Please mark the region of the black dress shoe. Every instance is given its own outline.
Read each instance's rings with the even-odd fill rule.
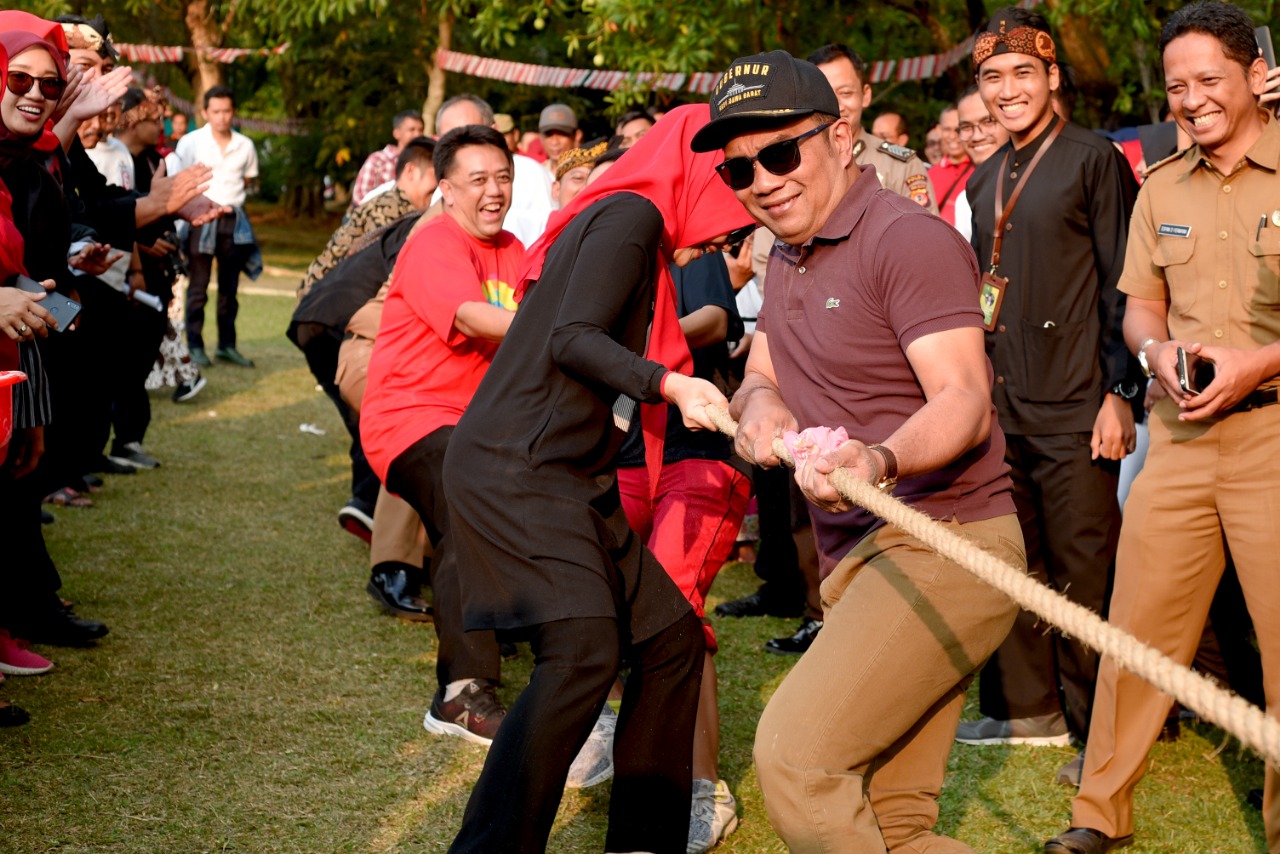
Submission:
[[[100,622],[79,617],[70,607],[55,607],[27,619],[12,628],[13,634],[36,644],[77,647],[86,646],[108,634],[109,630],[106,625]]]
[[[415,622],[428,622],[432,620],[432,609],[424,600],[410,592],[417,589],[417,585],[410,582],[409,569],[389,567],[380,569],[372,574],[367,586],[367,591],[376,604],[393,615]]]
[[[796,632],[788,637],[771,639],[765,643],[766,650],[773,653],[793,655],[800,655],[807,651],[823,626],[823,621],[810,618],[806,618]]]
[[[803,603],[798,602],[790,606],[776,599],[762,594],[760,589],[748,596],[722,603],[715,607],[714,612],[717,616],[724,617],[770,616],[779,617],[797,617],[803,615]]]
[[[14,705],[5,705],[0,707],[0,727],[6,727],[19,726],[27,723],[30,718],[29,714],[23,709]]]
[[[1134,838],[1132,834],[1122,837],[1112,838],[1093,828],[1071,828],[1063,833],[1047,841],[1044,848],[1044,854],[1104,854],[1115,849],[1126,847],[1133,844]]]

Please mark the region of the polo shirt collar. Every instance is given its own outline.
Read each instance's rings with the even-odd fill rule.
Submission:
[[[875,193],[882,188],[873,165],[859,166],[859,175],[821,229],[807,245],[819,240],[827,242],[837,242],[848,237],[867,209]]]

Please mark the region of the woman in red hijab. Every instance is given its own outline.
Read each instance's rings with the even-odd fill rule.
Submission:
[[[668,263],[682,265],[721,244],[751,221],[714,171],[721,154],[692,154],[688,141],[708,121],[708,107],[696,104],[671,112],[605,175],[550,220],[547,233],[531,247],[516,285],[521,302],[510,330],[451,440],[443,468],[467,629],[522,630],[537,659],[531,680],[499,727],[452,852],[544,851],[570,765],[592,728],[624,659],[630,664],[615,741],[615,769],[607,851],[684,852],[691,797],[691,749],[704,646],[702,627],[683,595],[628,526],[619,498],[615,459],[638,400],[650,459],[660,465],[667,403],[675,403],[687,424],[713,430],[704,407],[726,401],[711,383],[687,376],[692,360],[678,322]],[[437,710],[471,715],[475,709]]]

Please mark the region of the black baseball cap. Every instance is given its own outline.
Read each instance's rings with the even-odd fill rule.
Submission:
[[[816,65],[794,57],[785,51],[777,50],[734,60],[711,90],[711,121],[698,132],[691,141],[692,151],[705,152],[722,148],[730,139],[743,132],[787,124],[795,119],[817,113],[839,116],[839,105],[832,86]]]

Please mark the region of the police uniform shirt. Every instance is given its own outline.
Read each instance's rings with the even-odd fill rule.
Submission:
[[[930,190],[927,174],[927,166],[912,149],[892,144],[862,130],[855,141],[853,151],[855,163],[860,166],[871,165],[876,169],[877,177],[885,188],[911,199],[936,215],[938,208]]]
[[[1113,386],[1138,378],[1122,333],[1124,295],[1116,288],[1122,271],[1128,222],[1138,187],[1127,161],[1109,142],[1093,132],[1067,122],[1030,177],[1007,223],[998,273],[1008,280],[995,331],[987,333],[987,350],[997,377],[993,394],[1005,432],[1024,436],[1091,432],[1104,396]],[[983,269],[989,267],[994,236],[996,184],[1006,153],[1010,154],[1003,187],[1006,204],[1024,170],[1060,119],[1056,119],[1046,131],[1018,150],[1007,142],[972,174],[965,188],[973,213],[973,246]]]
[[[1168,327],[1171,338],[1253,351],[1280,339],[1280,166],[1280,122],[1269,118],[1263,133],[1231,172],[1225,175],[1212,165],[1197,145],[1154,166],[1137,199],[1120,290],[1135,297],[1151,300],[1168,300]]]

